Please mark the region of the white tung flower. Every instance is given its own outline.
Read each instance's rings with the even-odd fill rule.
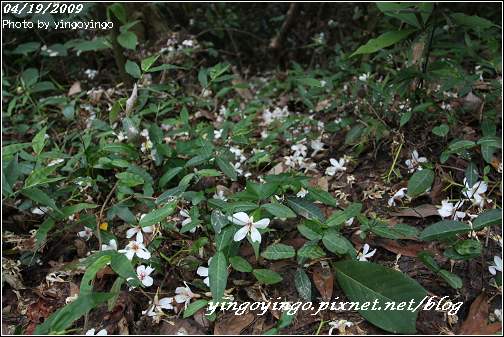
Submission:
[[[222,135],[223,131],[223,129],[219,129],[221,130],[214,130],[214,139],[220,139]]]
[[[64,159],[56,159],[51,161],[46,165],[49,167],[57,165],[64,162]]]
[[[44,215],[48,212],[50,208],[48,207],[36,207],[31,210],[32,215],[33,214],[38,215]]]
[[[193,298],[199,297],[200,296],[194,293],[193,293],[185,281],[184,283],[185,287],[177,287],[175,291],[175,301],[180,304],[180,303],[184,303],[184,305],[186,309],[190,302]]]
[[[489,271],[492,275],[496,275],[497,273],[497,271],[501,273],[502,273],[502,259],[498,256],[494,256],[494,265],[492,265],[488,267]]]
[[[191,223],[192,221],[192,219],[190,215],[186,210],[182,209],[179,213],[182,218],[184,219],[181,224],[181,228]],[[196,227],[195,227],[191,229],[190,232],[193,233],[196,231]]]
[[[346,171],[347,168],[344,166],[346,162],[344,158],[340,158],[339,161],[333,158],[330,158],[330,163],[332,165],[328,167],[325,172],[326,175],[334,176],[337,172],[342,171]]]
[[[405,162],[408,168],[408,172],[411,173],[415,171],[416,170],[422,170],[422,168],[420,164],[421,163],[427,162],[427,158],[423,157],[419,157],[418,150],[414,149],[411,154],[411,159],[407,159]]]
[[[441,205],[438,210],[439,215],[443,218],[453,217],[454,220],[462,219],[466,217],[466,212],[456,211],[463,205],[464,201],[465,200],[460,200],[454,205],[447,200],[443,200]]]
[[[315,156],[317,153],[323,150],[325,145],[324,143],[319,140],[321,139],[311,140],[310,146],[313,150],[311,157]]]
[[[93,329],[89,329],[85,334],[85,335],[90,336],[103,336],[107,335],[107,331],[106,329],[102,329],[96,333],[95,332],[95,328],[91,328]]]
[[[249,233],[253,242],[261,242],[261,235],[258,229],[262,229],[267,227],[270,223],[270,219],[266,218],[260,220],[256,222],[254,222],[253,216],[249,217],[245,212],[239,212],[234,214],[230,217],[228,217],[229,221],[235,224],[243,227],[236,232],[234,236],[234,241],[240,241],[244,239]]]
[[[369,80],[370,75],[369,71],[368,73],[361,74],[358,78],[360,81],[367,82],[368,78]]]
[[[486,198],[482,195],[487,191],[488,187],[487,183],[483,181],[477,181],[473,186],[469,186],[469,185],[466,178],[464,178],[464,182],[465,188],[463,192],[463,195],[472,201],[473,205],[477,205],[480,209],[484,206]]]
[[[103,251],[111,250],[115,250],[115,252],[118,248],[117,249],[117,244],[116,240],[112,239],[110,239],[108,244],[102,244],[101,249]]]
[[[370,258],[376,253],[377,249],[370,251],[370,247],[368,244],[364,244],[362,252],[361,251],[358,255],[358,260],[361,261],[367,261],[368,258]]]
[[[144,233],[152,233],[154,229],[153,226],[148,226],[142,227],[138,225],[134,227],[127,230],[126,235],[128,239],[134,237],[132,236],[136,235],[135,241],[136,240],[137,242],[144,243],[142,231]]]
[[[84,226],[84,230],[79,232],[78,231],[78,236],[86,240],[87,241],[91,238],[93,234],[93,230],[91,228]]]
[[[161,298],[163,299],[158,299],[158,295],[156,294],[153,301],[151,301],[150,300],[148,309],[144,311],[142,311],[142,314],[151,317],[156,321],[158,321],[160,316],[163,315],[163,309],[168,310],[172,310],[173,308],[173,298],[169,297]]]
[[[344,335],[345,333],[346,328],[349,327],[353,326],[353,323],[343,319],[342,320],[332,321],[328,323],[330,327],[329,332],[328,330],[328,335],[332,335],[333,330],[336,329],[338,330],[340,334]]]
[[[198,275],[204,277],[203,281],[208,287],[210,286],[209,281],[209,268],[207,267],[199,266],[196,272]],[[211,257],[208,261],[208,265],[209,265],[212,259]]]
[[[222,201],[227,201],[227,199],[225,195],[224,196],[224,192],[223,190],[219,190],[218,192],[217,190],[215,194],[214,192],[213,198],[215,199],[224,200]]]
[[[301,156],[302,157],[306,157],[307,152],[307,148],[304,144],[300,143],[296,144],[291,146],[291,150],[295,152],[294,153],[293,156],[297,157]]]
[[[151,254],[147,249],[142,242],[132,241],[130,241],[127,246],[122,250],[120,250],[117,252],[124,253],[129,260],[131,261],[136,254],[139,258],[148,260],[151,256]]]
[[[395,206],[396,206],[396,201],[402,200],[405,196],[406,194],[407,188],[401,188],[388,200],[388,204],[390,207]]]
[[[301,190],[297,192],[296,196],[300,198],[303,198],[310,192],[306,190],[307,189],[301,188]]]
[[[137,272],[137,276],[144,286],[148,287],[152,286],[153,282],[153,278],[150,275],[154,270],[155,269],[149,266],[139,265],[136,270]]]

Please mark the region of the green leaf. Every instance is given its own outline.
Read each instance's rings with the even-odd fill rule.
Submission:
[[[141,67],[142,71],[147,72],[160,56],[159,54],[156,54],[142,60],[141,63]]]
[[[208,302],[207,300],[199,299],[189,304],[185,310],[184,311],[183,317],[184,319],[189,317],[193,315],[198,311],[203,308],[207,306]]]
[[[176,209],[177,203],[177,199],[166,204],[162,207],[154,210],[145,215],[139,222],[140,226],[143,227],[150,226],[159,223],[167,217],[174,213]]]
[[[432,129],[432,133],[440,137],[443,137],[447,135],[449,131],[449,126],[446,124],[442,124],[437,126]]]
[[[310,192],[309,193],[310,198],[312,198],[325,204],[329,206],[336,207],[338,204],[337,200],[328,192],[321,189],[309,187],[306,189]]]
[[[401,115],[400,122],[400,127],[401,127],[408,123],[412,116],[412,110],[408,111],[407,111]]]
[[[111,256],[104,255],[95,260],[92,264],[87,267],[80,284],[80,292],[79,296],[82,295],[87,295],[91,294],[93,287],[92,281],[93,281],[98,271],[104,268],[111,260]]]
[[[310,78],[309,77],[305,78],[299,78],[295,80],[300,84],[312,87],[322,87],[321,82],[318,80],[314,78]]]
[[[468,239],[470,240],[466,240],[458,241],[453,247],[454,249],[457,254],[465,256],[469,255],[472,257],[481,255],[482,250],[482,246],[480,242],[480,241],[473,239]]]
[[[27,68],[21,75],[21,79],[23,83],[26,88],[29,88],[39,81],[39,71],[35,68]]]
[[[265,251],[262,252],[261,256],[269,260],[277,260],[291,258],[295,256],[295,251],[293,247],[285,244],[277,243],[278,244],[273,244],[267,247]]]
[[[468,232],[472,229],[466,224],[458,221],[448,220],[444,220],[431,225],[426,228],[420,233],[419,238],[424,241],[429,241],[450,238],[457,234],[462,233]]]
[[[247,181],[246,188],[246,190],[254,195],[257,199],[258,200],[262,200],[266,199],[271,196],[276,192],[278,188],[278,184],[276,183],[263,183],[265,184],[258,183],[254,183],[250,181]]]
[[[125,71],[133,77],[139,79],[141,76],[141,72],[140,68],[137,63],[129,60],[127,60],[125,64]]]
[[[409,196],[413,198],[418,196],[426,192],[431,186],[434,180],[435,175],[433,171],[429,169],[425,169],[415,172],[408,182],[407,192]]]
[[[230,257],[229,261],[230,261],[232,267],[236,270],[240,272],[252,272],[253,268],[248,261],[239,256],[232,256],[234,257]]]
[[[283,279],[280,274],[268,269],[254,269],[252,273],[256,278],[258,281],[267,285],[275,284],[281,282]]]
[[[297,253],[298,257],[304,258],[317,259],[325,256],[326,255],[322,248],[319,247],[316,241],[311,241],[306,243],[299,249]]]
[[[479,176],[478,169],[476,164],[472,162],[470,162],[465,171],[465,178],[466,176],[467,184],[470,186],[474,186],[475,183],[479,180]]]
[[[204,88],[206,88],[208,85],[208,73],[207,69],[201,67],[198,73],[198,78],[200,85]]]
[[[385,225],[379,225],[371,227],[371,231],[375,234],[382,237],[395,240],[404,239],[408,239],[415,238],[418,234],[418,229],[415,228],[406,224],[398,224],[391,226]]]
[[[14,54],[20,54],[27,55],[30,53],[37,51],[40,47],[41,43],[39,42],[26,42],[28,43],[23,43],[16,46],[16,48],[11,52]]]
[[[352,260],[346,260],[335,263],[336,277],[340,286],[343,290],[346,296],[352,301],[361,303],[378,301],[378,305],[383,310],[359,310],[360,314],[371,323],[389,332],[405,334],[412,334],[416,332],[416,321],[418,312],[414,312],[406,310],[397,310],[397,308],[389,307],[388,310],[384,310],[387,302],[395,302],[396,304],[413,300],[419,304],[426,294],[426,291],[415,281],[409,277],[393,269],[387,268],[377,264]]]
[[[21,193],[32,200],[36,202],[45,206],[48,206],[57,211],[60,212],[54,200],[44,192],[41,190],[37,188],[28,188],[30,189],[25,189],[21,190]]]
[[[47,128],[45,127],[38,132],[32,140],[32,147],[34,151],[37,156],[41,153],[45,145],[46,136],[46,132]]]
[[[135,50],[138,41],[137,37],[135,33],[130,31],[124,31],[117,36],[117,42],[123,47],[127,49],[134,50]]]
[[[144,181],[143,177],[137,174],[129,172],[122,172],[116,174],[116,178],[123,184],[129,187],[132,187],[140,185],[144,183]]]
[[[264,209],[269,213],[274,216],[281,219],[290,218],[294,218],[297,216],[296,215],[291,209],[286,206],[282,204],[276,203],[271,203],[267,204],[264,204],[259,208]]]
[[[298,293],[303,300],[307,301],[311,301],[312,294],[311,293],[311,289],[312,287],[311,282],[308,276],[305,271],[301,268],[298,268],[294,276],[294,282]]]
[[[115,295],[112,293],[91,293],[91,294],[80,296],[74,301],[58,310],[45,320],[43,324],[37,326],[35,330],[34,334],[38,335],[59,334],[63,334],[73,323],[92,309],[105,302]]]
[[[212,258],[209,265],[209,280],[212,297],[214,301],[220,301],[224,294],[226,288],[228,275],[227,268],[227,264],[226,257],[223,252],[218,251]]]
[[[163,174],[159,181],[159,187],[162,188],[178,174],[183,170],[183,167],[176,167],[169,170]]]
[[[324,235],[322,241],[325,247],[331,252],[339,255],[343,255],[350,252],[353,252],[354,248],[352,244],[342,235],[338,231],[334,229],[328,229]]]
[[[493,209],[491,210],[487,210],[482,213],[472,222],[473,228],[476,231],[482,230],[484,228],[493,225],[497,225],[502,223],[502,210],[500,209]]]
[[[44,244],[47,237],[49,231],[53,228],[55,224],[55,220],[53,218],[49,217],[39,226],[39,227],[35,235],[36,245],[35,247],[37,250]]]
[[[324,221],[324,216],[322,212],[316,205],[309,201],[301,198],[290,197],[286,199],[288,204],[298,215],[305,217],[307,219],[311,219],[315,220]]]
[[[220,233],[221,229],[225,227],[229,222],[226,216],[219,210],[213,210],[211,214],[211,224],[216,234]]]
[[[458,276],[446,270],[442,269],[437,273],[453,288],[458,289],[462,288],[463,284],[463,283],[462,279]]]
[[[451,15],[457,24],[470,28],[478,32],[494,27],[499,27],[492,22],[484,18],[475,15],[471,16],[463,13],[455,13]]]
[[[237,177],[237,175],[236,171],[232,165],[227,161],[220,157],[216,157],[215,160],[216,163],[222,172],[227,176],[233,181],[236,181]]]
[[[374,39],[369,40],[365,45],[359,47],[351,56],[351,57],[362,54],[370,54],[378,51],[382,49],[390,46],[404,39],[417,30],[415,29],[406,29],[399,31],[390,31],[385,33]]]

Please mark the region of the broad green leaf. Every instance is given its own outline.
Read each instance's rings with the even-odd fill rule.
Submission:
[[[36,202],[45,206],[51,207],[53,209],[58,211],[59,213],[59,209],[57,206],[55,202],[51,197],[41,190],[37,188],[33,188],[25,189],[21,190],[21,193],[25,196]]]
[[[275,284],[281,282],[283,279],[281,275],[271,270],[267,269],[254,269],[252,273],[255,276],[258,281],[267,285]]]
[[[387,268],[377,264],[352,260],[345,260],[334,264],[337,281],[347,297],[352,301],[361,303],[378,301],[378,306],[383,310],[359,310],[360,314],[371,323],[389,332],[404,334],[412,334],[416,332],[416,321],[418,312],[414,312],[406,310],[397,310],[397,308],[389,307],[388,310],[384,310],[388,302],[397,304],[403,302],[409,303],[413,299],[416,304],[420,303],[426,294],[426,291],[415,281],[409,277],[393,269]]]
[[[46,132],[47,128],[45,127],[38,132],[32,140],[32,147],[34,151],[37,156],[41,153],[45,145],[46,136]]]
[[[166,204],[162,207],[154,210],[145,215],[139,222],[140,226],[143,227],[150,226],[159,223],[167,217],[174,213],[176,209],[177,203],[177,199]]]
[[[263,183],[265,184],[258,183],[254,183],[250,181],[248,181],[246,185],[246,190],[254,195],[258,200],[262,200],[266,199],[271,196],[276,192],[278,188],[278,184],[276,183]]]
[[[232,256],[234,257],[230,257],[229,261],[230,261],[232,267],[236,270],[240,272],[252,272],[253,268],[248,261],[239,256]]]
[[[223,252],[219,251],[213,256],[209,265],[209,278],[210,286],[212,297],[214,301],[220,301],[224,294],[226,288],[228,275],[226,257]]]
[[[132,187],[140,185],[144,183],[144,181],[143,177],[137,174],[129,172],[122,172],[116,174],[116,178],[120,180],[121,183],[129,187]]]
[[[451,287],[455,289],[459,289],[463,287],[463,282],[461,278],[453,273],[443,269],[440,269],[438,273]]]
[[[265,251],[262,252],[261,256],[269,260],[277,260],[291,258],[295,256],[295,251],[293,247],[285,244],[277,243],[278,244],[273,244],[267,247]]]
[[[473,227],[474,230],[478,231],[486,227],[493,225],[497,225],[502,223],[502,210],[500,209],[491,209],[493,210],[489,210],[485,211],[478,216],[472,223]]]
[[[128,74],[137,79],[139,79],[141,76],[141,70],[137,63],[129,60],[127,60],[125,64],[125,70]]]
[[[333,229],[328,229],[324,235],[322,241],[325,247],[330,251],[335,254],[342,255],[353,251],[354,249],[353,245],[342,235],[338,231]]]
[[[38,335],[57,334],[63,334],[73,323],[92,309],[105,302],[115,295],[112,293],[91,293],[91,294],[79,296],[76,300],[58,310],[49,317],[40,325],[36,327],[34,334]]]
[[[156,61],[159,57],[160,55],[158,54],[156,54],[142,60],[141,63],[141,68],[144,72],[148,71],[151,67]]]
[[[220,157],[216,157],[215,160],[216,163],[222,172],[232,180],[234,181],[237,179],[237,175],[236,171],[232,165],[227,161]]]
[[[135,33],[130,31],[124,31],[117,36],[117,42],[123,47],[127,49],[135,50],[138,41],[137,37]]]
[[[319,201],[327,205],[334,207],[336,207],[338,204],[337,200],[328,192],[317,188],[308,187],[307,189],[309,192],[309,196],[317,201]]]
[[[369,40],[366,44],[358,48],[351,56],[351,57],[362,54],[369,54],[373,53],[397,43],[402,40],[406,38],[417,30],[415,29],[407,29],[399,31],[389,31],[385,33],[374,39]]]
[[[276,217],[281,219],[290,218],[294,218],[297,216],[296,215],[291,209],[286,206],[282,204],[276,203],[272,203],[268,204],[265,204],[260,207],[261,209],[265,209],[267,212]]]
[[[467,182],[468,185],[470,186],[474,186],[474,185],[479,179],[479,174],[478,169],[476,164],[472,162],[470,162],[465,171],[465,175]]]
[[[471,16],[463,13],[455,13],[451,15],[457,24],[470,28],[478,32],[494,27],[498,27],[494,23],[484,18],[474,15]]]
[[[159,187],[162,188],[178,174],[183,170],[183,167],[176,167],[169,170],[165,173],[163,175],[160,179],[159,182]]]
[[[208,302],[207,300],[199,299],[189,304],[185,310],[184,311],[183,317],[184,319],[189,317],[193,315],[198,311],[203,308],[207,306]]]
[[[294,282],[298,293],[303,300],[307,301],[311,301],[312,294],[311,291],[312,286],[309,278],[305,271],[301,268],[298,268],[294,276]]]
[[[412,116],[412,110],[410,110],[405,112],[401,115],[400,122],[400,127],[401,127],[408,123]]]
[[[220,233],[222,228],[224,228],[229,222],[226,216],[219,210],[213,210],[211,214],[211,224],[216,234]]]
[[[457,234],[462,233],[468,232],[472,229],[466,224],[458,221],[448,220],[445,220],[438,222],[431,225],[426,228],[420,233],[419,238],[424,241],[429,241],[450,238]]]
[[[419,231],[414,227],[410,226],[406,224],[398,224],[391,226],[385,225],[379,225],[371,227],[371,231],[375,234],[382,237],[395,240],[413,238],[417,236]]]
[[[449,131],[449,127],[448,125],[443,123],[437,126],[432,129],[432,133],[440,137],[443,137],[447,135]]]
[[[434,180],[435,175],[433,171],[429,169],[423,169],[423,170],[415,172],[408,182],[407,192],[409,196],[413,198],[418,196],[426,192],[431,186]]]
[[[288,204],[298,215],[305,217],[307,219],[312,219],[322,221],[324,221],[324,216],[322,212],[316,205],[309,201],[301,198],[294,197],[290,197],[286,199]]]
[[[322,248],[319,247],[316,241],[311,241],[306,243],[297,251],[298,258],[299,257],[304,258],[317,259],[325,256],[326,255]]]
[[[92,281],[93,281],[98,271],[104,268],[111,260],[110,256],[105,255],[100,257],[87,267],[80,284],[80,291],[79,296],[83,295],[87,295],[91,294],[93,287]]]

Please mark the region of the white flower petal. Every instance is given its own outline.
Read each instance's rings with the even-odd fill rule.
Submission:
[[[248,226],[244,226],[238,230],[235,234],[234,237],[234,241],[238,242],[239,241],[243,240],[247,235],[249,231],[249,227]]]

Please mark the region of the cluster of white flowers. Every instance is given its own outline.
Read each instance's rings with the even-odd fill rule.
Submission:
[[[443,218],[451,218],[454,220],[464,219],[466,217],[466,213],[461,211],[457,211],[464,205],[464,200],[460,200],[455,203],[455,205],[447,200],[443,200],[441,205],[438,210],[438,214]]]
[[[415,172],[415,170],[419,170],[418,171],[422,170],[422,168],[420,164],[423,163],[427,162],[427,158],[423,157],[420,157],[418,151],[414,149],[411,154],[411,159],[407,159],[405,162],[408,168],[408,172],[411,173]]]
[[[267,126],[273,122],[278,119],[282,119],[287,117],[291,114],[290,113],[287,106],[285,106],[281,108],[279,107],[275,107],[272,112],[270,109],[268,109],[264,110],[262,116],[264,122]]]
[[[483,181],[479,181],[475,182],[471,187],[465,178],[464,178],[464,183],[465,187],[462,193],[467,199],[471,200],[472,204],[482,209],[486,201],[492,201],[487,199],[484,195],[488,188],[487,183]]]
[[[86,69],[84,72],[85,76],[86,75],[88,79],[93,80],[98,74],[98,70],[90,69]]]
[[[157,293],[152,301],[150,301],[147,310],[143,311],[142,310],[142,314],[152,318],[154,322],[158,323],[160,319],[164,314],[163,310],[174,310],[175,308],[173,304],[175,302],[179,304],[184,304],[184,308],[186,309],[192,300],[200,297],[200,295],[192,292],[192,291],[185,281],[184,283],[184,287],[177,287],[175,290],[175,297],[167,297],[159,299]]]
[[[55,57],[59,55],[59,52],[52,50],[51,49],[46,46],[48,45],[44,45],[41,47],[41,51],[45,52],[51,57]]]
[[[344,319],[339,320],[327,322],[330,327],[329,332],[328,330],[328,335],[332,335],[333,331],[333,330],[337,329],[339,333],[339,334],[344,335],[346,334],[346,328],[350,327],[354,325],[353,323]]]
[[[154,161],[157,154],[157,150],[153,147],[153,143],[150,139],[149,132],[147,129],[143,129],[141,133],[140,134],[144,139],[144,140],[141,145],[141,152],[143,153],[147,153],[145,152],[150,151],[149,157]]]

